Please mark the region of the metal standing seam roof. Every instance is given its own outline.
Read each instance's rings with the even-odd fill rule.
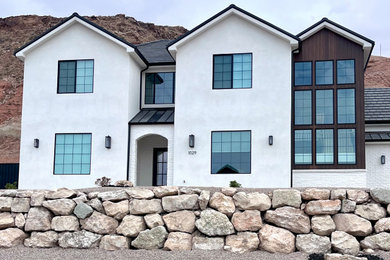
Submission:
[[[149,65],[164,65],[175,64],[175,61],[170,54],[167,49],[167,45],[172,41],[170,40],[158,40],[160,41],[155,41],[141,44],[137,45],[136,46],[139,51],[144,57],[147,61]]]
[[[368,142],[390,142],[390,131],[381,131],[379,132],[366,132],[365,135],[365,141]]]
[[[163,109],[159,108],[157,109],[143,109],[132,118],[129,123],[132,124],[173,124],[174,122],[174,110],[173,108],[169,108]]]
[[[374,88],[372,89],[365,89],[365,121],[367,124],[380,123],[390,123],[390,88]]]

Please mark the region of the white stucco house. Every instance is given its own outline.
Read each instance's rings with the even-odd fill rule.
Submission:
[[[227,186],[232,179],[247,187],[349,186],[359,187],[383,185],[389,187],[390,183],[386,177],[389,167],[382,156],[390,156],[390,147],[378,132],[384,133],[389,130],[390,116],[382,122],[371,112],[372,124],[365,124],[364,103],[364,71],[374,45],[373,41],[325,18],[298,35],[294,35],[235,6],[231,5],[206,21],[173,41],[165,40],[136,45],[127,42],[75,13],[61,23],[15,52],[16,57],[24,61],[24,84],[20,160],[19,188],[53,188],[65,186],[75,188],[93,186],[96,179],[105,176],[117,180],[127,179],[139,185]],[[376,94],[369,92],[374,101]]]

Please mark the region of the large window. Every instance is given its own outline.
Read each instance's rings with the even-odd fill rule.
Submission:
[[[334,162],[334,144],[333,129],[317,129],[316,132],[316,163],[319,164],[333,164]]]
[[[91,156],[91,134],[56,134],[55,139],[55,155],[54,170],[54,174],[58,175],[65,174],[90,174]]]
[[[295,91],[295,125],[311,125],[312,123],[312,93],[309,89],[308,91]]]
[[[58,93],[93,93],[93,84],[94,64],[94,60],[77,60],[75,61],[59,61],[59,65],[58,72],[59,70],[58,79]]]
[[[341,164],[355,164],[356,162],[356,146],[355,129],[338,129],[338,163]]]
[[[213,68],[214,72],[213,79],[213,88],[216,89],[243,88],[251,88],[252,84],[252,54],[248,53],[249,54],[240,54],[218,55],[214,55],[213,60]]]
[[[145,104],[174,104],[174,92],[175,72],[163,72],[161,73],[146,73],[145,88]]]
[[[295,164],[312,164],[312,131],[310,130],[295,130],[294,133],[294,138],[295,156],[294,154],[295,160]]]
[[[316,90],[316,124],[333,124],[333,90]]]
[[[337,63],[337,84],[351,84],[355,83],[355,61],[353,60],[338,60]]]
[[[317,61],[316,64],[316,85],[332,85],[333,83],[333,61]]]
[[[312,85],[312,62],[295,62],[295,86],[308,86]]]
[[[337,92],[337,118],[338,124],[354,124],[355,122],[355,90],[353,89],[338,89]]]
[[[212,133],[211,139],[212,145],[211,163],[212,167],[211,172],[213,174],[228,173],[251,173],[251,131],[216,131]]]

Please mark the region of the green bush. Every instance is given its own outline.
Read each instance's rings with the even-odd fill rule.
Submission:
[[[231,181],[230,182],[230,187],[237,187],[238,188],[242,186],[242,185],[235,180]]]
[[[8,183],[5,185],[5,189],[17,189],[17,182],[16,181],[13,183]]]

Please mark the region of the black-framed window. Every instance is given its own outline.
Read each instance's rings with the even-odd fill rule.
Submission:
[[[308,62],[295,62],[295,86],[308,86],[312,85],[312,62],[310,61],[306,61]]]
[[[327,90],[316,90],[316,124],[333,124],[334,120],[333,121],[334,116],[333,109],[333,91],[334,90],[331,89]]]
[[[338,124],[354,124],[356,120],[355,113],[355,89],[338,89],[337,92],[337,118]]]
[[[312,164],[312,131],[310,130],[295,130],[294,133],[294,145],[295,149],[294,154],[294,160],[295,164]]]
[[[251,173],[251,131],[213,131],[211,135],[211,174],[236,173]]]
[[[337,84],[354,84],[355,82],[355,60],[337,60]]]
[[[341,164],[356,164],[356,133],[355,129],[338,129],[338,163]]]
[[[316,66],[315,70],[316,74],[315,77],[316,81],[316,85],[332,85],[333,83],[333,61],[316,61],[315,66]]]
[[[54,170],[54,175],[69,174],[74,174],[81,175],[90,174],[91,160],[91,141],[92,135],[89,133],[82,133],[78,134],[55,134],[55,147]]]
[[[311,125],[312,123],[312,94],[311,90],[303,91],[296,91],[294,92],[295,98],[295,106],[294,104],[295,116],[294,121],[295,125]]]
[[[245,88],[252,88],[252,53],[244,53],[242,54],[213,55],[213,88],[216,89]]]
[[[333,164],[334,162],[334,136],[333,129],[317,129],[316,132],[316,163],[319,164]]]
[[[92,93],[93,91],[94,64],[94,60],[74,60],[70,61],[58,61],[58,86],[57,93]]]
[[[174,102],[175,72],[161,72],[159,73],[146,73],[145,78],[145,104],[173,104]]]

